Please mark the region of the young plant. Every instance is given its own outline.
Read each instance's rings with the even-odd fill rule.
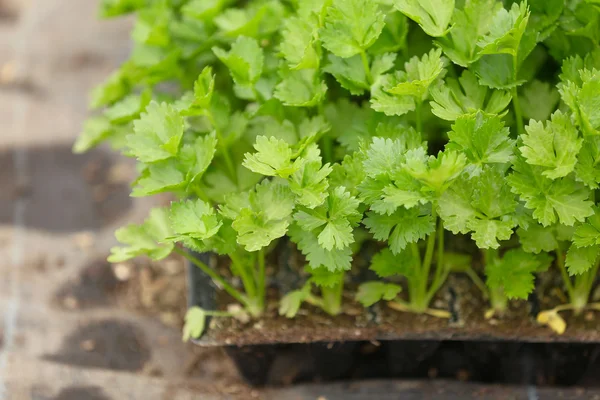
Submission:
[[[100,12],[105,18],[132,12],[136,14],[131,57],[92,93],[91,106],[99,112],[87,122],[73,150],[81,153],[105,141],[137,161],[138,175],[131,194],[138,197],[168,193],[173,200],[170,206],[154,209],[145,223],[120,229],[116,236],[123,245],[112,250],[111,262],[143,255],[159,261],[175,251],[199,267],[242,308],[243,315],[260,318],[267,308],[268,256],[280,238],[287,237],[305,257],[308,276],[302,287],[281,296],[280,313],[292,318],[306,302],[334,316],[342,312],[346,279],[364,240],[381,247],[369,266],[382,279],[361,284],[355,296],[366,307],[384,299],[395,309],[447,317],[447,311],[429,308],[432,300],[452,271],[465,272],[490,300],[492,312],[502,314],[509,298],[525,298],[532,291],[535,274],[547,269],[554,251],[557,271],[562,276],[570,303],[540,314],[540,320],[564,331],[558,311],[596,307],[588,303],[600,257],[595,193],[600,181],[600,72],[598,8],[587,1],[564,1],[432,0],[329,0],[301,1],[103,0]],[[487,287],[470,265],[480,254],[458,254],[446,250],[456,234],[470,234],[484,261]],[[192,309],[186,319],[185,337],[197,337],[205,328],[206,316],[239,316],[230,311]],[[206,265],[187,251],[219,253],[225,261],[218,265]],[[555,72],[550,57],[563,65],[557,89]],[[403,286],[383,279],[403,277]],[[516,229],[521,245],[514,243]]]

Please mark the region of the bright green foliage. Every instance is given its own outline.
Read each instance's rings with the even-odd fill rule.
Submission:
[[[520,4],[514,3],[509,11],[503,8],[498,9],[491,21],[489,28],[489,32],[477,43],[481,48],[481,54],[496,54],[507,53],[516,56],[519,50],[519,46],[527,25],[530,13],[526,2],[521,2]]]
[[[183,330],[183,341],[187,341],[193,338],[197,338],[201,336],[205,329],[206,325],[206,312],[202,308],[198,307],[191,307],[187,312],[185,318],[185,322]]]
[[[232,226],[238,234],[238,243],[248,251],[256,251],[268,245],[275,239],[284,236],[289,225],[294,205],[293,195],[287,187],[273,181],[264,181],[249,192],[233,195],[226,199],[225,206],[221,211],[223,216],[233,220]]]
[[[578,132],[567,116],[558,111],[552,115],[551,122],[548,122],[545,127],[542,122],[531,121],[526,128],[527,134],[522,136],[523,145],[520,148],[521,153],[530,165],[542,166],[548,168],[543,171],[542,175],[554,179],[566,176],[574,170],[577,155],[581,147],[583,140],[578,137]]]
[[[463,9],[455,9],[452,15],[451,24],[452,27],[446,35],[438,39],[438,43],[441,47],[446,55],[455,63],[463,67],[467,67],[481,57],[480,48],[477,41],[489,32],[492,21],[494,17],[502,7],[501,3],[494,0],[466,0]]]
[[[552,180],[544,176],[545,168],[527,164],[524,159],[518,157],[513,167],[515,172],[507,178],[514,192],[525,202],[525,206],[533,211],[533,217],[545,226],[559,222],[565,225],[571,226],[577,221],[582,221],[587,217],[593,214],[592,203],[589,199],[589,191],[569,176],[561,179]]]
[[[559,90],[563,100],[570,108],[574,114],[577,124],[585,135],[600,135],[600,112],[597,105],[600,104],[600,71],[595,69],[590,70],[584,69],[579,71],[580,78],[580,82],[576,82],[569,80],[562,85]]]
[[[393,3],[396,8],[404,14],[419,24],[424,31],[429,35],[435,37],[444,36],[447,31],[454,9],[454,0],[394,0]]]
[[[143,224],[139,225],[134,224],[118,229],[115,234],[118,241],[127,246],[125,247],[112,247],[111,254],[108,259],[111,262],[122,262],[143,255],[155,260],[159,260],[168,256],[173,249],[173,245],[168,243],[161,243],[172,234],[169,222],[169,214],[167,210],[159,208],[155,208],[150,213],[149,218],[145,220]]]
[[[600,254],[600,249],[597,245],[585,247],[578,247],[572,244],[567,253],[565,263],[568,271],[570,275],[581,275],[590,270],[597,264],[598,255]]]
[[[515,198],[505,180],[505,166],[491,166],[485,168],[479,175],[471,178],[464,176],[455,183],[442,197],[440,201],[440,215],[445,223],[445,227],[455,233],[471,233],[472,237],[480,248],[499,248],[499,241],[511,239],[512,231],[516,224],[514,216],[517,204]]]
[[[581,247],[585,247],[597,245],[600,245],[600,213],[598,207],[594,207],[594,214],[587,219],[586,222],[579,225],[575,231],[573,238],[573,242],[576,246]]]
[[[441,56],[441,50],[432,50],[427,54],[423,55],[420,59],[416,56],[410,59],[404,66],[405,70],[383,76],[373,90],[372,107],[377,111],[383,112],[387,115],[401,115],[406,113],[415,109],[416,104],[420,104],[428,98],[429,88],[439,77],[443,76],[444,70],[444,62]]]
[[[140,119],[134,122],[134,133],[128,136],[127,141],[129,149],[129,153],[142,162],[153,162],[165,160],[178,154],[184,131],[184,120],[173,107],[165,103],[160,103],[153,102],[148,105],[145,113],[142,114]]]
[[[456,120],[451,131],[447,133],[450,140],[446,148],[462,151],[466,156],[469,163],[469,168],[473,174],[478,174],[485,164],[505,164],[511,162],[513,154],[514,141],[509,138],[509,129],[504,124],[500,118],[496,116],[490,116],[479,112],[476,114],[462,117]]]
[[[389,301],[395,299],[398,294],[401,290],[401,286],[395,284],[378,281],[373,281],[361,284],[356,294],[356,300],[365,307],[368,307],[376,303],[381,300],[385,300]]]
[[[395,254],[400,253],[409,243],[413,243],[425,238],[435,231],[435,222],[431,215],[424,210],[420,210],[418,206],[410,209],[400,208],[390,215],[368,212],[367,217],[363,220],[363,224],[369,229],[375,239],[383,241],[388,241],[391,251]]]
[[[268,138],[264,136],[258,136],[254,146],[257,151],[255,154],[246,154],[244,162],[244,166],[256,173],[268,176],[280,176],[285,178],[297,171],[300,167],[300,162],[292,162],[292,149],[285,141],[276,139],[275,137]]]
[[[527,253],[520,249],[511,249],[505,253],[501,259],[498,259],[494,262],[486,265],[487,285],[492,288],[502,288],[505,295],[509,298],[525,299],[534,290],[534,274],[540,272],[547,270],[550,265],[552,258],[546,254],[535,254]]]
[[[241,313],[257,318],[269,308],[266,293],[268,277],[283,257],[271,252],[290,251],[290,268],[298,274],[299,286],[280,294],[280,314],[292,318],[307,304],[334,316],[345,311],[342,302],[356,286],[344,287],[349,277],[363,277],[367,267],[382,279],[360,285],[354,299],[365,306],[386,300],[393,309],[447,317],[448,312],[429,308],[450,273],[465,273],[482,291],[497,313],[506,309],[508,298],[524,299],[533,289],[534,275],[548,268],[554,253],[554,273],[560,273],[571,306],[577,313],[586,307],[600,264],[600,212],[595,191],[600,187],[600,9],[592,0],[380,0],[260,0],[240,2],[222,0],[102,0],[99,13],[106,17],[133,13],[132,56],[91,93],[90,106],[95,110],[72,149],[79,154],[105,142],[135,161],[138,175],[132,186],[132,197],[164,195],[173,200],[170,207],[154,209],[143,224],[124,227],[115,234],[122,245],[113,249],[109,260],[120,262],[140,255],[160,260],[175,252],[188,258],[243,307]],[[232,312],[190,309],[183,336],[196,338],[206,329],[206,317],[233,316]],[[219,254],[221,265],[208,265],[181,248]],[[487,277],[487,288],[476,271],[482,263]],[[401,277],[401,285],[385,281],[386,277]]]
[[[324,27],[319,31],[319,35],[324,47],[338,57],[347,58],[357,54],[362,53],[372,45],[380,35],[383,28],[385,15],[380,11],[377,2],[366,0],[332,0],[332,5],[328,8]]]
[[[435,86],[430,89],[430,93],[433,100],[431,103],[432,113],[443,120],[453,121],[464,115],[469,115],[475,113],[480,110],[487,114],[503,116],[506,112],[505,109],[511,101],[511,96],[507,91],[499,90],[491,90],[479,84],[476,77],[466,69],[459,79],[447,78],[445,84]]]
[[[312,210],[308,209],[298,211],[294,216],[296,223],[303,229],[307,231],[321,231],[318,235],[318,243],[325,249],[329,251],[334,248],[341,250],[345,248],[353,242],[352,227],[357,225],[361,215],[357,211],[359,203],[358,199],[354,198],[344,187],[336,187],[327,199],[325,204]]]

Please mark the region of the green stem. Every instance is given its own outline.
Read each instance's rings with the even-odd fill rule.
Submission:
[[[259,272],[257,281],[259,302],[261,310],[264,309],[265,302],[266,284],[266,276],[265,257],[265,253],[264,248],[260,248],[258,256]]]
[[[423,259],[422,268],[424,278],[423,283],[424,288],[426,288],[430,270],[433,258],[437,233],[435,234],[430,234],[428,238],[425,255]],[[437,224],[437,216],[436,205],[432,203],[432,218],[436,223],[438,232],[440,229],[440,224]]]
[[[248,296],[252,298],[256,297],[256,288],[254,280],[252,276],[250,275],[246,264],[245,265],[235,252],[229,255],[233,266],[242,280],[245,290]]]
[[[488,288],[483,281],[475,271],[470,267],[464,271],[483,294],[485,298],[489,298],[490,294]]]
[[[490,288],[489,295],[490,293],[490,303],[493,309],[501,313],[503,313],[507,308],[508,300],[505,294],[502,286]]]
[[[557,264],[561,273],[561,275],[568,293],[570,299],[574,298],[574,289],[573,284],[566,270],[565,263],[565,258],[563,250],[559,244],[556,250],[557,260]]]
[[[217,125],[213,115],[211,111],[207,110],[206,116],[211,124],[216,134],[217,138],[217,144],[220,148],[229,173],[231,178],[237,186],[238,181],[236,169],[233,162],[230,154],[227,148],[224,144],[224,141],[221,133]]]
[[[235,299],[247,307],[250,304],[247,297],[242,294],[228,283],[219,275],[199,259],[193,256],[187,252],[175,246],[174,251],[182,256],[201,269],[205,273],[214,281],[224,288],[223,289]]]
[[[443,263],[444,261],[444,232],[443,223],[440,218],[438,223],[437,238],[437,258],[436,263],[435,280],[441,275],[445,268]]]
[[[415,112],[416,122],[416,126],[417,132],[422,134],[423,127],[422,126],[422,102],[418,101],[417,100]]]
[[[512,101],[515,114],[516,123],[517,127],[517,132],[520,136],[524,131],[524,127],[522,111],[520,104],[520,101],[518,95],[517,87],[516,86],[511,89]],[[518,71],[518,59],[515,54],[513,57],[513,77],[515,82],[517,81]]]
[[[371,86],[373,83],[373,79],[369,63],[368,58],[365,51],[364,50],[360,52],[362,63],[364,68],[367,80],[367,81]]]
[[[343,276],[339,283],[330,288],[324,287],[321,289],[322,293],[322,306],[323,310],[329,314],[334,316],[339,314],[341,310],[341,303],[344,284],[343,283]]]

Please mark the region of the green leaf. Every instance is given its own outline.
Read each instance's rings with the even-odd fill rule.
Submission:
[[[329,64],[324,67],[322,70],[333,75],[343,88],[347,89],[352,95],[360,95],[370,88],[370,86],[360,56],[352,56],[354,57],[344,59],[331,54],[328,55]]]
[[[332,272],[350,270],[352,258],[352,251],[350,247],[342,249],[332,248],[331,250],[327,250],[320,245],[318,239],[318,230],[314,231],[307,231],[299,226],[296,222],[289,226],[288,234],[292,241],[297,244],[298,248],[305,256],[311,268],[316,269],[322,267]]]
[[[312,107],[322,102],[324,98],[327,88],[324,81],[321,80],[319,75],[316,70],[310,69],[305,69],[297,71],[289,71],[283,73],[283,79],[275,88],[274,97],[281,101],[285,106],[300,107]]]
[[[377,137],[373,138],[372,142],[366,151],[366,157],[363,163],[365,173],[370,176],[375,177],[382,175],[393,177],[401,168],[405,160],[404,156],[408,150],[421,148],[422,144],[420,135],[414,131],[411,131],[410,134],[394,140]]]
[[[472,71],[476,74],[479,79],[480,84],[494,89],[509,90],[521,85],[526,82],[521,79],[517,79],[515,75],[513,58],[511,55],[503,53],[504,54],[494,54],[484,55],[476,62],[472,66]]]
[[[214,53],[228,68],[233,79],[236,84],[244,88],[252,88],[257,82],[261,75],[263,70],[264,58],[263,50],[255,39],[249,38],[241,35],[232,45],[230,51],[228,52],[216,47],[212,49]],[[254,98],[253,95],[249,98]]]
[[[392,0],[395,8],[419,24],[424,31],[430,36],[439,37],[445,35],[448,30],[448,25],[450,21],[454,10],[455,0]]]
[[[534,285],[535,273],[547,270],[552,260],[550,256],[544,253],[535,255],[526,252],[520,249],[511,249],[506,252],[502,258],[490,264],[486,265],[485,272],[487,276],[487,284],[492,288],[502,288],[505,294],[508,298],[527,299],[528,295],[534,290]]]
[[[514,142],[509,136],[509,129],[505,127],[501,117],[486,115],[481,112],[475,114],[469,115],[458,118],[452,126],[452,130],[447,134],[450,140],[446,147],[448,149],[459,151],[464,154],[471,165],[470,169],[472,173],[479,173],[485,164],[501,164],[510,162],[513,156]]]
[[[415,278],[420,267],[420,261],[418,253],[415,252],[410,249],[401,251],[398,255],[394,255],[389,248],[385,248],[372,257],[370,269],[375,272],[378,276],[383,278],[395,275],[403,276],[410,280],[410,279]]]
[[[319,32],[320,38],[324,47],[338,57],[347,58],[363,52],[367,49],[374,43],[381,33],[385,24],[384,20],[385,16],[379,9],[377,2],[366,0],[333,0],[332,5],[328,8],[324,26]]]
[[[131,154],[143,162],[154,162],[163,160],[175,156],[179,151],[181,141],[184,131],[184,120],[179,114],[171,105],[164,103],[151,102],[139,119],[134,122],[134,133],[128,136],[127,141]]]
[[[448,33],[444,36],[439,38],[437,43],[443,50],[446,56],[455,63],[465,68],[480,58],[479,48],[477,44],[478,40],[489,32],[493,17],[502,7],[502,3],[495,0],[466,0],[463,9],[455,9],[451,21],[452,26]]]
[[[536,222],[529,224],[528,228],[519,228],[517,232],[523,249],[527,252],[538,253],[543,251],[550,252],[559,248],[559,242],[570,240],[573,234],[573,227],[567,227],[563,225],[554,225],[545,227]]]
[[[316,17],[311,15],[306,18],[295,17],[291,17],[285,20],[282,36],[283,38],[280,44],[280,50],[283,56],[288,63],[290,69],[317,69],[320,63],[319,56],[315,47],[318,25],[318,21]]]
[[[588,200],[590,193],[580,184],[568,177],[552,180],[543,175],[543,167],[529,165],[522,158],[517,158],[513,167],[514,171],[507,179],[514,193],[518,194],[525,203],[526,207],[533,210],[533,217],[545,226],[551,225],[559,221],[564,225],[571,226],[577,221],[582,221],[593,213],[592,207],[593,203]]]
[[[191,0],[186,4],[184,4],[181,10],[182,14],[199,20],[208,21],[221,13],[226,6],[230,3],[230,0]]]
[[[596,205],[594,208],[594,214],[591,216],[583,223],[576,228],[573,238],[573,243],[578,247],[584,247],[591,246],[600,245],[600,210]]]
[[[274,240],[286,234],[294,207],[294,198],[289,188],[280,183],[265,180],[249,193],[239,196],[230,196],[225,200],[226,206],[221,208],[221,213],[228,218],[233,219],[232,226],[238,234],[237,242],[245,247],[246,251],[256,251],[267,246]]]
[[[363,221],[363,223],[373,235],[376,240],[388,241],[388,244],[392,252],[397,255],[409,244],[425,238],[435,231],[435,222],[430,213],[427,213],[417,207],[409,209],[400,208],[391,215],[383,215],[373,212],[368,212],[366,217]]]
[[[302,289],[293,291],[288,293],[283,297],[281,299],[279,303],[279,315],[285,316],[287,318],[294,318],[297,314],[302,304],[310,294],[310,284],[306,284]]]
[[[565,263],[569,275],[581,275],[592,269],[597,262],[598,256],[600,253],[600,249],[597,245],[586,247],[578,247],[575,245],[571,245],[566,256]]]
[[[582,182],[591,189],[596,189],[599,187],[600,179],[600,136],[589,136],[584,139],[582,147],[579,153],[577,163],[575,166],[576,175],[578,180]]]
[[[509,11],[501,7],[495,14],[489,27],[489,33],[479,40],[477,44],[481,49],[481,54],[500,54],[504,53],[514,56],[518,55],[519,46],[526,29],[530,13],[526,2],[521,2],[520,4],[514,3]]]
[[[366,282],[360,285],[356,294],[355,299],[365,307],[369,307],[382,300],[390,301],[395,299],[402,289],[400,285],[378,281],[372,281],[370,282]]]
[[[264,136],[257,136],[254,147],[257,152],[253,154],[246,153],[243,165],[252,171],[267,176],[279,176],[285,178],[298,171],[301,166],[300,159],[292,162],[292,149],[285,141],[276,139],[275,137],[268,138]]]
[[[506,109],[511,100],[511,96],[508,91],[498,90],[490,90],[486,87],[479,84],[475,75],[465,69],[459,79],[447,78],[445,84],[441,84],[431,87],[430,92],[432,99],[431,105],[433,114],[444,120],[453,121],[464,115],[469,115],[481,111],[487,114],[496,114],[503,117],[507,112]]]
[[[171,38],[169,32],[169,22],[173,17],[172,12],[165,3],[156,3],[151,6],[144,8],[137,13],[137,18],[132,33],[132,39],[138,43],[158,47],[165,47],[169,46]]]
[[[84,124],[83,130],[76,140],[73,146],[73,152],[80,154],[87,152],[109,138],[113,134],[113,129],[109,119],[102,116],[89,118]]]
[[[200,307],[195,306],[188,309],[185,316],[185,323],[183,329],[183,341],[186,342],[191,339],[195,339],[200,337],[204,331],[206,327],[206,312]]]
[[[552,116],[551,121],[547,122],[545,126],[542,122],[537,122],[532,120],[526,128],[527,133],[522,136],[523,145],[519,149],[529,164],[545,167],[545,170],[541,174],[551,179],[555,179],[566,176],[574,170],[577,160],[577,156],[582,145],[583,139],[578,138],[578,132],[571,122],[570,118],[560,111],[556,111]]]
[[[117,102],[104,111],[104,115],[109,119],[111,123],[118,124],[125,124],[137,119],[151,101],[152,93],[148,90],[139,95],[130,95]]]
[[[574,114],[577,124],[585,135],[600,135],[600,109],[597,107],[600,102],[600,71],[596,69],[589,70],[585,69],[579,71],[580,79],[581,83],[569,81],[559,86],[559,91],[564,102],[570,107]]]
[[[416,102],[421,102],[427,99],[430,85],[445,74],[444,65],[444,59],[441,58],[441,49],[433,49],[428,53],[423,55],[420,59],[416,56],[411,58],[405,65],[405,70],[396,75],[397,83],[393,86],[386,89],[389,93],[400,96],[410,96],[414,97]]]
[[[189,98],[189,102],[183,113],[186,115],[202,115],[209,109],[214,91],[215,79],[211,67],[205,67],[200,74],[194,83],[194,89],[193,93]]]
[[[470,232],[478,247],[483,248],[498,248],[500,240],[508,240],[512,235],[512,231],[516,224],[513,214],[517,205],[514,194],[510,193],[510,187],[506,184],[505,175],[506,168],[501,166],[486,167],[477,177],[469,178],[463,175],[441,198],[439,202],[439,214],[443,221],[445,228],[455,233],[461,233],[465,234]]]
[[[406,160],[402,165],[408,174],[426,186],[426,190],[441,194],[463,171],[467,162],[465,155],[450,149],[443,152],[439,152],[437,157],[433,156],[427,156],[423,148],[413,149],[406,152]]]
[[[357,225],[360,220],[361,215],[358,211],[359,200],[354,197],[343,187],[336,187],[329,195],[323,205],[312,210],[308,209],[299,211],[293,216],[300,227],[309,231],[313,231],[318,230],[318,243],[325,249],[330,251],[334,248],[341,250],[347,247],[354,241],[353,230],[352,228]]]
[[[168,256],[172,251],[175,246],[171,243],[163,243],[165,239],[171,235],[171,231],[169,221],[169,214],[167,210],[162,208],[153,208],[148,218],[140,225],[132,224],[117,230],[115,234],[118,241],[127,246],[121,247],[113,247],[107,261],[114,263],[125,261],[140,256],[144,255],[154,260],[161,260]]]
[[[95,109],[117,102],[131,92],[132,88],[132,79],[135,69],[131,62],[127,62],[112,74],[101,84],[97,86],[92,90],[90,98],[90,108]]]
[[[301,168],[292,175],[289,182],[290,188],[297,197],[297,203],[308,208],[314,208],[322,204],[328,195],[329,182],[327,178],[332,171],[332,167],[328,164],[323,165],[320,159],[314,160],[304,163]]]
[[[218,218],[214,208],[207,203],[199,199],[171,203],[170,214],[171,227],[175,235],[168,238],[176,241],[183,237],[201,240],[205,240],[214,236],[219,230],[222,225]]]
[[[546,82],[542,82],[538,80],[533,80],[524,86],[519,97],[520,104],[524,117],[539,121],[546,121],[557,108],[560,97],[557,89]]]

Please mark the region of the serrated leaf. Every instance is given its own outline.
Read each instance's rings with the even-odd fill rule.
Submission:
[[[127,141],[131,154],[141,161],[149,163],[163,160],[175,156],[179,150],[184,131],[184,120],[179,114],[171,105],[164,103],[151,102],[139,119],[134,122],[134,133],[128,136]]]
[[[600,249],[597,245],[586,247],[578,247],[572,244],[567,252],[565,263],[569,275],[581,275],[592,269],[597,262],[598,256],[600,253]]]
[[[243,165],[252,171],[267,176],[279,176],[285,178],[298,171],[301,166],[300,160],[292,161],[292,148],[283,140],[279,140],[274,137],[258,136],[254,146],[256,153],[246,153]]]
[[[310,294],[310,285],[305,285],[302,289],[293,291],[288,293],[283,297],[281,299],[279,303],[279,315],[285,316],[287,318],[294,318],[297,314],[302,304]]]
[[[489,95],[490,90],[486,87],[479,84],[476,77],[466,69],[459,79],[447,78],[445,84],[434,85],[430,90],[431,97],[433,98],[431,105],[433,114],[445,120],[453,121],[464,115],[469,115],[477,112],[480,110],[488,114],[497,114],[500,116],[507,114],[505,110],[511,100],[511,96],[508,91],[498,90],[491,90],[491,95]]]
[[[334,0],[331,5],[327,10],[324,27],[318,33],[324,47],[340,58],[348,58],[365,51],[374,43],[379,36],[385,24],[384,20],[385,16],[379,9],[379,5],[375,2],[367,0]]]
[[[316,70],[307,69],[296,71],[289,71],[283,74],[283,79],[275,88],[274,97],[281,101],[285,106],[300,107],[312,107],[322,102],[324,98],[327,88],[324,81],[321,80]]]
[[[593,203],[589,200],[589,191],[569,177],[553,180],[542,175],[543,168],[529,165],[523,159],[517,158],[513,167],[514,171],[507,179],[514,193],[518,194],[525,203],[526,207],[533,210],[533,217],[545,226],[553,224],[559,221],[564,225],[571,226],[578,221],[582,221],[593,213],[592,207]]]
[[[393,0],[394,7],[419,24],[424,31],[430,36],[439,37],[446,34],[454,9],[454,0]]]
[[[200,240],[205,240],[210,238],[218,232],[222,224],[217,215],[214,208],[207,203],[199,199],[171,203],[170,211],[170,218],[171,228],[175,235],[168,238],[176,240],[181,237],[185,237]]]
[[[496,116],[485,115],[481,112],[477,112],[476,114],[464,116],[457,119],[451,130],[448,134],[450,140],[445,148],[460,151],[465,154],[471,166],[471,173],[479,173],[484,165],[489,164],[501,164],[510,162],[513,156],[514,142],[509,136],[509,129],[504,124],[500,117]]]
[[[373,235],[376,240],[388,241],[388,245],[394,254],[398,254],[405,249],[408,244],[417,242],[417,241],[426,237],[435,231],[435,222],[430,213],[425,213],[417,208],[406,209],[400,208],[391,215],[383,215],[373,212],[368,212],[366,217],[363,221],[363,223]]]
[[[546,121],[556,109],[560,100],[560,96],[556,88],[546,82],[542,82],[538,80],[534,80],[523,87],[520,96],[520,104],[524,117],[539,121]]]
[[[537,254],[538,255],[527,253],[520,249],[511,249],[506,252],[501,259],[497,259],[495,262],[486,265],[485,271],[487,278],[487,285],[493,288],[502,288],[505,295],[509,298],[525,299],[534,290],[534,273],[546,270],[550,265],[552,258],[545,253]]]
[[[529,164],[545,167],[545,170],[541,174],[551,179],[555,179],[566,176],[574,170],[577,160],[577,156],[581,147],[583,140],[578,137],[578,132],[571,122],[569,117],[560,111],[556,111],[552,116],[551,121],[547,122],[545,126],[542,122],[531,121],[526,128],[526,134],[522,135],[523,146],[519,148],[521,152]]]
[[[165,258],[172,252],[174,245],[171,243],[164,243],[164,240],[172,234],[170,227],[169,214],[167,210],[162,208],[155,208],[150,211],[149,217],[140,225],[132,224],[117,230],[115,234],[118,241],[127,246],[111,248],[111,253],[107,261],[115,263],[125,261],[140,256],[144,255],[154,260],[160,260]]]

